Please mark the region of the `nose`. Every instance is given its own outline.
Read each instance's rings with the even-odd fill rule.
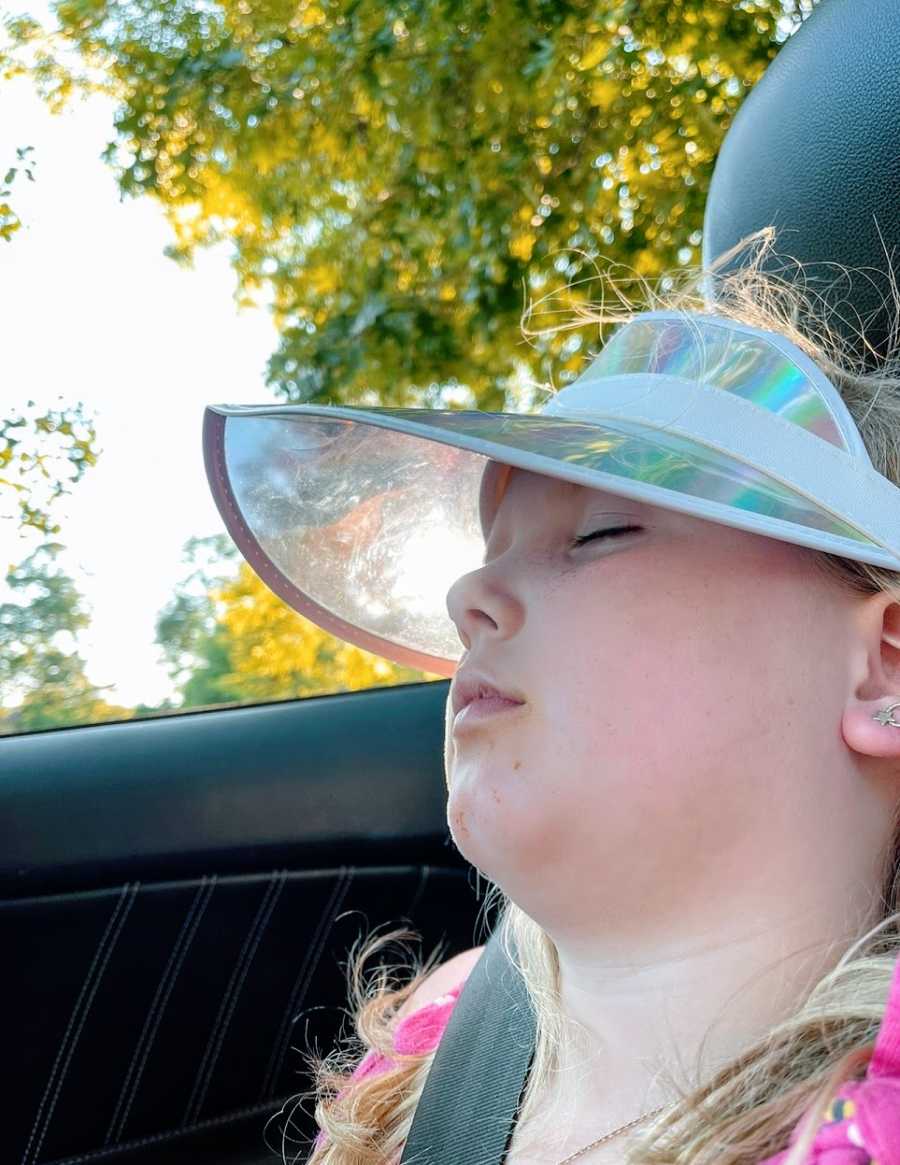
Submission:
[[[474,641],[480,636],[495,639],[504,639],[513,636],[521,625],[523,618],[522,604],[504,583],[492,566],[483,566],[458,578],[449,589],[446,599],[447,610],[456,627],[460,639],[467,651],[472,649]]]

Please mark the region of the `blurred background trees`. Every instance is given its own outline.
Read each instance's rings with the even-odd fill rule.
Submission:
[[[420,671],[395,664],[334,638],[287,606],[264,585],[239,555],[230,538],[224,534],[189,540],[184,555],[189,568],[176,593],[157,619],[157,635],[183,707],[227,703],[239,700],[258,701],[309,696],[390,684],[418,682],[427,677]]]
[[[32,400],[19,405],[5,404],[0,412],[0,531],[28,527],[48,536],[59,533],[60,529],[52,514],[54,502],[70,490],[97,460],[96,430],[92,419],[86,417],[81,402],[43,410]],[[13,546],[11,537],[1,545]]]
[[[90,622],[73,581],[54,564],[62,545],[48,540],[18,566],[9,568],[6,581],[16,600],[0,604],[0,735],[48,728],[64,724],[86,724],[102,720],[130,718],[132,711],[106,702],[102,690],[90,682],[84,672],[84,661],[77,649],[76,634]]]
[[[785,40],[811,10],[814,0],[524,0],[516,5],[409,0],[375,4],[352,0],[56,0],[51,28],[27,16],[6,19],[8,67],[29,70],[48,102],[59,103],[80,90],[100,89],[114,97],[117,110],[104,156],[125,195],[158,199],[172,227],[171,258],[189,266],[196,251],[226,241],[241,301],[271,305],[281,338],[267,365],[267,381],[277,395],[290,402],[529,410],[531,386],[571,381],[589,356],[585,328],[540,333],[572,316],[573,304],[596,298],[601,274],[654,276],[699,261],[704,200],[719,144],[740,104]],[[158,621],[158,636],[185,705],[247,697],[262,699],[423,678],[332,640],[287,609],[217,542],[187,548],[190,575]],[[523,338],[523,311],[533,334]]]

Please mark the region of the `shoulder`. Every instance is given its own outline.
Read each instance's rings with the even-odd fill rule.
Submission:
[[[863,1150],[868,1161],[882,1165],[900,1165],[900,957],[896,957],[885,1009],[865,1076],[862,1080],[848,1080],[837,1088],[820,1120],[805,1159],[811,1165],[824,1165],[828,1162],[864,1160],[857,1150]],[[800,1137],[805,1122],[801,1119],[792,1132],[788,1150],[765,1159],[760,1165],[787,1165],[791,1150]]]
[[[432,1051],[439,1040],[459,991],[484,950],[484,944],[462,952],[433,969],[399,1009],[396,1018],[401,1021],[394,1027],[393,1048],[398,1052],[419,1054]],[[344,1088],[338,1092],[338,1100],[350,1084],[356,1086],[397,1066],[395,1059],[370,1048],[353,1071]],[[320,1130],[315,1143],[316,1148],[327,1141],[324,1130]]]
[[[465,950],[433,969],[406,1000],[397,1013],[397,1019],[402,1019],[438,999],[465,981],[484,950],[484,945]]]

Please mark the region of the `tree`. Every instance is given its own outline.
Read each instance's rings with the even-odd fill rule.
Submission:
[[[285,398],[308,402],[504,406],[517,372],[567,381],[582,367],[581,337],[556,333],[523,347],[519,314],[532,291],[560,299],[556,309],[590,297],[587,276],[608,259],[648,276],[698,258],[704,201],[717,148],[740,103],[813,1],[776,0],[532,0],[514,5],[413,0],[368,5],[356,0],[220,0],[215,4],[149,0],[56,0],[57,29],[48,34],[31,20],[19,26],[19,43],[43,63],[35,71],[52,100],[80,85],[101,86],[120,103],[106,155],[125,194],[150,194],[164,206],[176,237],[169,254],[186,263],[200,247],[230,240],[241,298],[251,301],[263,288],[270,294],[282,341],[269,362],[268,380]],[[83,76],[61,61],[65,51],[84,62]]]
[[[161,646],[171,676],[178,690],[182,707],[202,706],[233,701],[236,693],[222,682],[232,672],[228,637],[218,620],[214,597],[215,589],[233,575],[238,552],[230,538],[224,534],[203,538],[191,538],[184,546],[183,557],[190,569],[178,585],[172,599],[160,613],[156,623],[156,641]]]
[[[261,701],[299,697],[442,678],[400,666],[338,640],[288,607],[242,561],[236,566],[238,552],[225,534],[203,539],[192,539],[185,545],[185,559],[192,568],[157,619],[157,636],[185,707],[240,701]]]
[[[439,679],[443,677],[393,663],[334,637],[290,608],[264,584],[246,563],[242,561],[236,578],[219,589],[215,597],[220,606],[219,623],[229,638],[231,673],[222,681],[245,699],[262,700],[315,695]]]
[[[0,723],[1,734],[131,717],[131,711],[108,703],[101,694],[113,685],[98,687],[86,678],[83,660],[77,649],[77,633],[89,625],[89,617],[73,581],[54,565],[62,545],[48,541],[37,548],[23,563],[8,570],[5,583],[20,600],[0,604],[0,704],[4,708]]]
[[[43,408],[30,399],[24,409],[5,406],[0,413],[0,532],[6,527],[32,528],[47,536],[59,533],[59,525],[51,520],[50,510],[53,501],[67,491],[96,460],[96,433],[92,422],[85,417],[81,403],[57,408]],[[30,42],[39,43],[40,26],[29,17],[4,16],[0,22],[0,82],[28,72],[34,78],[45,78],[44,91],[50,100],[48,86],[59,65],[56,59],[40,52],[23,57],[23,51]],[[21,217],[10,201],[15,185],[25,178],[34,183],[35,160],[33,146],[18,146],[0,185],[0,239],[9,242],[22,227]],[[69,91],[63,86],[57,97],[62,99]],[[19,397],[26,396],[20,385]]]

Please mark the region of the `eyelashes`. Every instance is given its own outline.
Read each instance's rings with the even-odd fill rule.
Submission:
[[[590,542],[625,536],[634,532],[640,532],[645,528],[636,524],[629,524],[614,527],[610,527],[594,531],[574,538],[569,545],[577,549]],[[484,567],[489,564],[486,550],[480,566]],[[545,559],[546,555],[538,555],[539,560]]]
[[[596,531],[576,538],[572,541],[574,546],[580,546],[588,542],[606,537],[613,537],[639,530],[642,528],[636,525],[626,525],[624,526],[614,527]]]

